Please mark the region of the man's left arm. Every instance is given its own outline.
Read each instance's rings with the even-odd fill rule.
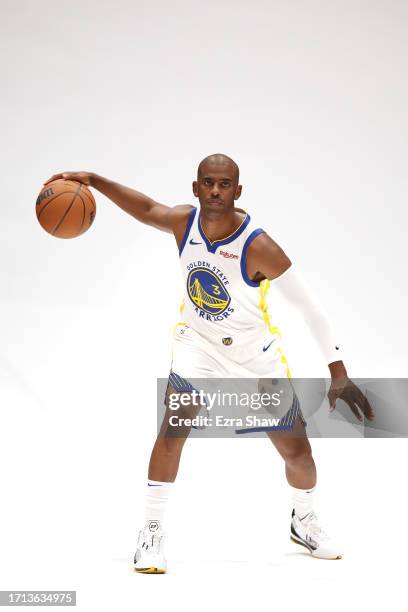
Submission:
[[[343,355],[342,348],[325,311],[299,272],[278,244],[264,232],[253,240],[247,252],[247,274],[251,279],[258,273],[272,281],[275,288],[279,290],[283,296],[301,312],[323,355],[328,365],[332,381],[328,396],[330,404],[330,412],[335,409],[336,401],[339,397],[344,400],[358,419],[362,422],[362,417],[359,410],[369,419],[373,418],[373,412],[367,399],[354,383],[348,378],[347,371],[342,359]]]

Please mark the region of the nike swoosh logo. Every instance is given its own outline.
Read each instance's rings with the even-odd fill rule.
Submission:
[[[193,241],[193,239],[190,239],[189,244],[194,245],[200,245],[203,243],[198,243]]]
[[[153,487],[159,487],[163,485],[156,485],[148,483],[148,486]]]
[[[272,340],[266,347],[263,347],[263,352],[267,351],[269,347],[270,347],[273,342]]]

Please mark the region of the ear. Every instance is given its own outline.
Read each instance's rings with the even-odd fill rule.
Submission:
[[[192,186],[193,193],[195,197],[198,197],[198,185],[197,181],[193,181]]]
[[[238,185],[235,193],[234,200],[240,199],[238,198],[240,197],[242,190],[242,185]]]

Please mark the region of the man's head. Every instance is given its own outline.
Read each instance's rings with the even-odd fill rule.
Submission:
[[[241,195],[242,187],[239,183],[239,169],[236,163],[230,158],[223,154],[213,154],[203,159],[198,166],[197,176],[197,180],[193,182],[193,192],[195,196],[199,198],[202,212],[206,215],[213,217],[217,217],[234,208],[234,200],[238,199]]]

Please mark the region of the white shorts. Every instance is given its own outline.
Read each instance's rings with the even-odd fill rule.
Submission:
[[[194,388],[188,379],[226,378],[243,379],[253,378],[258,379],[263,378],[290,379],[290,372],[287,361],[282,349],[279,335],[272,334],[267,330],[244,332],[235,337],[207,339],[186,324],[179,323],[175,326],[173,339],[171,372],[168,380],[177,391],[190,391]],[[298,414],[305,425],[296,396],[294,396],[293,404],[289,412],[283,417],[280,429],[291,429]]]
[[[183,378],[205,378],[209,377],[222,378],[260,378],[264,377],[291,378],[286,358],[282,351],[279,335],[273,335],[267,331],[245,332],[236,337],[207,339],[186,324],[177,324],[174,331],[172,353],[172,363],[171,370]]]

